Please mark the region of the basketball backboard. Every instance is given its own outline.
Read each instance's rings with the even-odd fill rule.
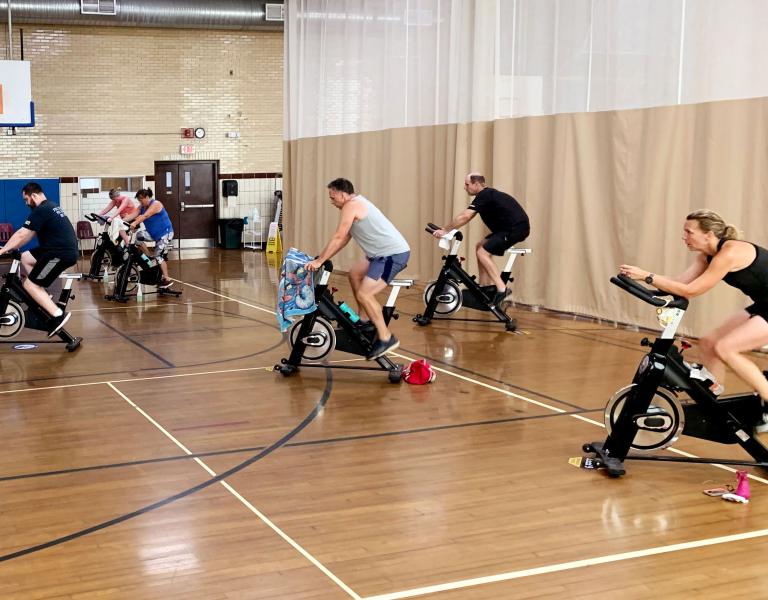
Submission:
[[[0,60],[0,127],[34,127],[34,105],[32,101],[31,86],[31,70],[29,61],[22,61]]]

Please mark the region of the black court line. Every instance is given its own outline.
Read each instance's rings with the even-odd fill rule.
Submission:
[[[179,365],[174,368],[181,369],[195,367],[199,367],[252,358],[272,351],[284,344],[284,340],[280,340],[273,345],[256,352],[234,357],[230,357],[199,363]],[[162,372],[166,370],[170,370],[170,367],[149,367],[133,369],[128,371],[115,371],[83,374],[70,377],[101,377],[111,375],[130,375],[139,372]],[[3,385],[7,384],[31,382],[38,382],[50,380],[61,380],[62,376],[51,376],[51,377],[32,379],[26,379],[18,381],[2,382]],[[78,384],[64,384],[70,387],[92,385],[102,385],[108,383],[105,381],[96,381],[94,382],[85,382]],[[24,390],[1,390],[3,395],[15,392],[23,392]],[[179,377],[198,375],[194,373],[190,374],[180,373]],[[217,373],[206,373],[206,375],[214,375]],[[27,387],[25,391],[30,391]],[[138,380],[144,380],[142,377]],[[161,375],[157,377],[165,377]]]
[[[197,485],[131,512],[55,539],[0,556],[0,563],[43,550],[67,542],[127,521],[182,499],[222,481],[267,456],[284,445],[308,426],[324,408],[332,390],[332,375],[330,369],[326,369],[326,386],[320,399],[310,413],[294,428],[278,440],[251,457],[224,472]]]
[[[536,391],[501,380],[489,376],[442,360],[431,356],[413,351],[400,346],[400,350],[443,366],[497,383],[504,385],[512,389],[519,390],[569,407],[577,411],[585,411],[592,410]]]
[[[345,436],[289,443],[285,444],[285,448],[332,444],[342,442],[356,441],[439,431],[508,423],[552,418],[557,417],[598,412],[603,412],[602,408],[581,410],[559,413],[552,413],[469,422],[375,433]],[[128,467],[209,457],[222,456],[263,450],[264,446],[258,446],[214,451],[192,454],[187,454],[125,462],[89,466],[0,477],[0,482],[68,474]]]
[[[554,330],[558,333],[598,343],[602,343],[641,353],[648,353],[648,350],[640,346],[639,342],[635,345],[623,345],[618,342],[608,341],[603,338],[588,337],[577,335],[581,330]],[[748,352],[753,358],[758,359],[768,360],[768,356],[758,350],[754,350]],[[660,335],[658,331],[655,332],[641,329],[639,332],[628,332],[631,333],[636,333],[639,335],[646,333],[648,338]],[[687,339],[685,340],[698,339],[692,336],[675,336],[680,340]]]
[[[640,346],[640,344],[632,345],[629,342],[623,343],[605,340],[604,338],[590,337],[579,335],[577,331],[560,330],[558,329],[553,332],[570,336],[600,344],[603,344],[641,353],[646,353],[649,351]],[[637,333],[641,335],[638,331]]]
[[[150,349],[120,330],[111,325],[105,321],[94,315],[88,315],[95,320],[101,323],[106,327],[114,332],[118,335],[141,349],[161,362],[169,368],[176,368],[176,365],[175,365],[157,353]]]
[[[174,367],[179,369],[204,366],[208,366],[221,363],[251,358],[271,351],[282,345],[285,341],[285,335],[282,339],[271,346],[259,351],[243,355],[198,363],[185,364]],[[148,367],[132,369],[128,371],[112,371],[88,373],[73,375],[71,377],[81,378],[94,377],[103,377],[113,375],[121,375],[132,374],[138,372],[148,372],[161,371],[172,368],[167,366],[161,367]],[[55,380],[60,380],[62,376],[52,376],[28,379],[13,381],[2,381],[1,384],[28,383],[34,383]],[[271,324],[263,323],[257,320],[257,323],[271,328]],[[6,392],[21,391],[19,390],[1,390]],[[85,382],[87,383],[100,384],[105,382]],[[213,329],[208,329],[211,331],[217,331]],[[275,324],[274,328],[279,329]],[[231,329],[229,328],[219,328],[222,329]]]
[[[277,325],[260,319],[225,310],[221,308],[205,306],[192,305],[194,307],[193,312],[207,311],[217,313],[235,319],[250,321],[258,325],[273,329],[278,329]],[[136,337],[149,337],[153,336],[180,333],[180,330],[154,330],[149,332],[145,331],[140,331],[133,335]],[[152,311],[158,315],[159,313],[172,315],[176,314],[180,311],[169,310],[169,306],[158,306],[152,308],[160,308],[165,310]],[[209,331],[217,331],[222,330],[233,329],[236,327],[223,327],[215,328],[204,326],[199,326],[199,328]],[[191,305],[175,304],[171,306],[178,307],[189,306]],[[89,339],[103,339],[102,337],[96,336],[90,336]],[[91,314],[86,316],[95,316]],[[206,317],[211,315],[202,315]]]

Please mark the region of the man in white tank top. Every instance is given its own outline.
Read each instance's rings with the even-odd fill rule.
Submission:
[[[354,264],[349,271],[349,278],[361,315],[367,315],[377,332],[378,337],[366,359],[372,360],[399,347],[399,342],[385,324],[381,306],[376,297],[407,264],[411,251],[406,240],[381,211],[363,196],[356,194],[352,183],[348,179],[338,178],[328,184],[329,196],[332,204],[341,211],[340,222],[333,236],[317,259],[307,263],[307,270],[312,271],[319,269],[325,261],[333,257],[353,238],[361,247],[367,256]]]

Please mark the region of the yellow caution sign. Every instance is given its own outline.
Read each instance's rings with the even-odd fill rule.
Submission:
[[[266,248],[266,252],[280,254],[282,253],[282,246],[278,222],[271,222],[269,228],[268,239]]]

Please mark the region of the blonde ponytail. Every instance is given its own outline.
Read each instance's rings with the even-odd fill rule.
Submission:
[[[724,219],[716,212],[706,209],[699,209],[689,214],[685,220],[693,220],[697,221],[701,230],[705,232],[712,232],[718,239],[733,240],[737,240],[741,239],[741,233],[735,225],[725,223]]]

